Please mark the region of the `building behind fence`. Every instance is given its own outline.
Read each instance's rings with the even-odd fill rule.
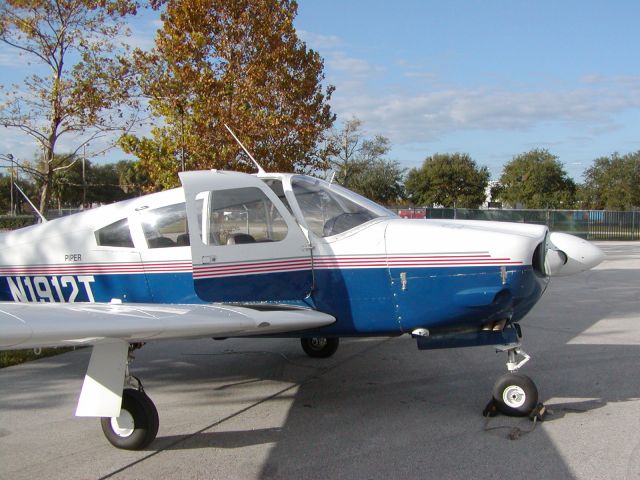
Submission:
[[[415,208],[411,209],[394,209],[401,217],[408,218],[456,219],[499,221],[548,225],[549,230],[569,233],[590,240],[640,240],[640,212],[636,211],[623,212],[619,211],[583,210],[536,210],[504,209],[489,209],[481,210],[477,209],[429,208]]]

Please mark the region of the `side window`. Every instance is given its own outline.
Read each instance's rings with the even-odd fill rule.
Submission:
[[[275,206],[259,188],[252,187],[205,192],[199,194],[196,198],[208,198],[203,204],[203,213],[204,225],[200,225],[200,230],[203,243],[213,245],[234,245],[239,244],[282,241],[286,236],[288,229],[285,221]]]
[[[128,220],[125,218],[102,228],[95,232],[96,240],[98,246],[107,246],[133,248],[134,246],[128,224]]]
[[[147,244],[148,248],[165,248],[181,246],[188,246],[190,242],[187,228],[186,211],[185,203],[181,203],[155,209],[143,211],[140,216],[140,220]]]

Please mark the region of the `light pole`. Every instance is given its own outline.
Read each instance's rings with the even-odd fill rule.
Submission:
[[[83,146],[82,168],[82,176],[83,192],[82,209],[84,210],[86,202],[86,179],[85,172],[86,152],[86,148],[87,144],[85,143]]]
[[[10,215],[13,216],[14,214],[14,202],[13,185],[14,181],[13,176],[13,168],[15,161],[13,156],[10,152],[9,154],[0,154],[1,158],[8,161],[11,163],[10,172]]]

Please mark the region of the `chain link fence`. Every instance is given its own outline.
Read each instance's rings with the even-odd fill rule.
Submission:
[[[640,211],[566,210],[536,210],[504,209],[421,208],[407,208],[403,209],[391,209],[404,218],[480,220],[540,224],[548,226],[551,231],[566,232],[590,240],[640,240]]]

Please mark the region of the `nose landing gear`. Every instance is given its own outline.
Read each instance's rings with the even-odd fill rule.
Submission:
[[[529,361],[530,356],[522,350],[520,344],[516,344],[498,348],[498,351],[506,352],[508,356],[507,367],[509,372],[498,379],[493,388],[492,399],[485,409],[484,416],[493,416],[499,412],[508,416],[530,416],[541,406],[538,402],[538,391],[534,382],[527,376],[522,374],[516,373],[523,365]]]

